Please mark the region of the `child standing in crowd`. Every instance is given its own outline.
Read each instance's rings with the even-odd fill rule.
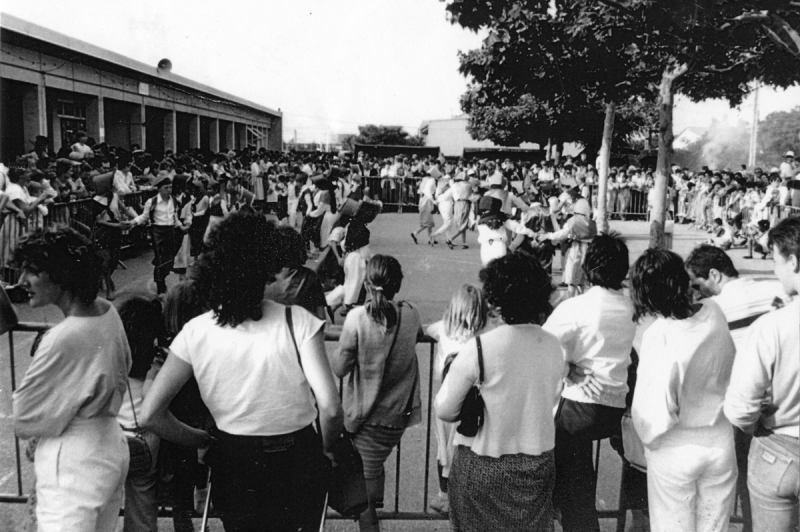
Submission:
[[[645,448],[650,519],[653,530],[681,530],[726,531],[734,503],[737,473],[732,426],[721,412],[734,361],[735,349],[724,314],[716,303],[707,299],[693,304],[689,276],[680,257],[671,251],[649,248],[634,264],[631,276],[631,297],[635,307],[634,320],[653,315],[656,319],[643,335],[632,409],[634,426]]]
[[[163,439],[160,451],[164,456],[162,462],[166,470],[172,473],[173,526],[176,532],[194,532],[191,516],[195,507],[195,490],[204,484],[207,477],[207,468],[198,462],[198,452],[196,448],[175,444]],[[193,281],[182,281],[168,291],[164,304],[163,321],[167,340],[171,342],[190,320],[207,311]],[[202,400],[196,380],[191,378],[171,402],[169,410],[179,420],[194,428],[206,429],[213,422]]]
[[[440,386],[444,377],[445,367],[469,340],[489,329],[487,304],[480,289],[465,283],[453,296],[445,311],[443,319],[428,326],[426,333],[438,342],[433,373],[435,381],[431,386]],[[436,497],[430,501],[430,508],[445,514],[449,513],[448,481],[455,448],[454,440],[456,424],[443,421],[437,416],[434,420],[437,445],[437,464],[439,476],[439,491]]]
[[[128,296],[117,305],[131,351],[132,363],[128,376],[127,392],[123,399],[117,419],[127,438],[130,455],[130,466],[125,483],[124,532],[158,532],[157,519],[158,514],[157,493],[159,471],[157,467],[160,440],[158,436],[140,426],[141,405],[163,361],[156,359],[157,350],[156,339],[162,329],[161,306],[157,299],[141,296]]]
[[[343,403],[346,430],[353,434],[353,440],[363,461],[369,506],[359,519],[359,529],[363,532],[380,531],[376,510],[383,507],[385,477],[383,464],[407,428],[421,422],[420,378],[416,352],[417,338],[423,334],[418,311],[408,303],[391,301],[401,288],[403,276],[399,262],[391,256],[377,255],[371,258],[367,270],[367,284],[370,297],[366,304],[349,313],[343,326],[338,348],[331,358],[331,365],[336,376],[344,378]]]
[[[354,219],[348,226],[347,235],[344,245],[345,254],[343,267],[344,271],[344,284],[336,287],[326,295],[327,304],[332,310],[342,306],[342,314],[345,314],[357,304],[364,301],[364,282],[366,278],[368,260],[372,259],[372,253],[369,248],[370,230],[362,223]]]

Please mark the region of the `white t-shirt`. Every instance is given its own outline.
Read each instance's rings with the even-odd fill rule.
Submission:
[[[643,334],[639,365],[637,369],[637,381],[632,407],[632,415],[635,429],[646,448],[655,449],[665,444],[682,445],[690,442],[711,444],[722,439],[732,438],[731,425],[723,415],[722,408],[733,365],[735,350],[724,315],[717,304],[710,300],[703,300],[701,309],[689,318],[681,320],[659,317]]]
[[[582,295],[565,300],[556,308],[542,328],[558,337],[561,343],[566,361],[592,371],[602,388],[601,397],[594,399],[587,395],[581,387],[567,384],[562,393],[563,397],[577,402],[598,404],[618,408],[626,408],[625,398],[628,391],[627,374],[632,346],[636,331],[636,323],[632,320],[634,309],[630,298],[620,290],[612,290],[595,286]]]
[[[228,433],[238,435],[265,436],[287,434],[301,429],[313,423],[317,413],[312,393],[298,359],[285,318],[284,305],[267,300],[262,304],[263,316],[258,322],[248,321],[235,327],[218,326],[212,312],[198,316],[186,324],[170,346],[170,350],[177,357],[191,365],[203,400],[219,428]],[[293,305],[292,312],[295,337],[300,348],[323,327],[324,323],[302,308]]]

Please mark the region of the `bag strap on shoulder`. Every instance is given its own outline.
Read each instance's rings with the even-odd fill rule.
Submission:
[[[478,359],[479,371],[479,384],[482,384],[484,380],[484,369],[483,354],[482,343],[479,336],[476,336],[476,342]]]
[[[294,331],[292,313],[292,307],[288,305],[285,308],[285,317],[297,358],[301,370],[304,370],[299,350]],[[321,437],[322,432],[318,405],[316,405],[316,398],[312,388],[310,390],[315,402],[315,407],[317,410],[317,415],[315,419],[315,427],[317,432]]]

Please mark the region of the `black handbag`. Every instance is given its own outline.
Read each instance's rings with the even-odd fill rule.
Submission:
[[[133,436],[126,430],[126,439],[128,444],[130,460],[128,478],[137,478],[147,473],[151,470],[153,463],[153,458],[148,444],[144,438],[140,427],[139,427],[131,392],[130,384],[128,381],[128,391],[136,428]]]
[[[456,430],[458,433],[468,437],[474,437],[483,425],[485,414],[485,404],[480,391],[480,387],[484,380],[484,369],[482,347],[480,337],[475,337],[477,348],[479,371],[479,377],[478,384],[471,387],[466,396],[462,405],[458,419],[460,422]]]
[[[328,482],[328,506],[344,517],[356,520],[368,508],[368,500],[366,484],[363,469],[363,462],[352,440],[352,436],[345,431],[339,437],[334,448],[334,453],[336,464],[331,470]],[[286,319],[301,368],[302,364],[294,333],[290,306],[286,306]],[[316,421],[316,429],[321,438],[321,428],[318,414]]]

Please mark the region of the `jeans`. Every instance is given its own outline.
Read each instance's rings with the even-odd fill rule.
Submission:
[[[319,529],[323,513],[330,463],[322,453],[321,437],[309,426],[296,432],[277,436],[241,436],[228,434],[220,431],[216,434],[218,441],[207,460],[212,470],[211,494],[212,502],[219,511],[226,532],[253,531],[314,531]]]
[[[757,532],[798,531],[799,510],[798,499],[800,492],[800,445],[796,438],[774,434],[764,437],[753,438],[750,450],[748,470],[748,482],[753,520],[753,530]]]
[[[158,512],[157,497],[157,492],[159,473],[157,462],[159,443],[159,437],[145,430],[144,438],[150,449],[150,456],[151,460],[148,469],[138,472],[130,470],[125,482],[124,517],[124,532],[157,532],[158,528],[157,523]]]
[[[553,496],[554,504],[561,510],[563,531],[599,531],[599,525],[596,509],[596,481],[593,462],[593,441],[605,439],[621,431],[621,419],[625,410],[602,405],[572,401],[568,399],[562,399],[555,419],[556,427],[555,450],[556,482]]]

